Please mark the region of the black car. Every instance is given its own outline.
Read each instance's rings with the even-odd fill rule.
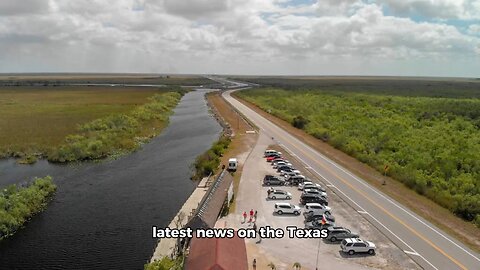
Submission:
[[[302,194],[300,201],[300,204],[304,205],[307,203],[319,203],[327,206],[328,204],[328,202],[326,198],[322,196],[314,194]]]
[[[283,165],[277,168],[277,172],[281,172],[282,170],[286,172],[291,172],[295,169],[291,166],[285,165]]]
[[[277,152],[271,152],[273,153],[269,153],[265,154],[265,157],[273,157],[271,156],[282,157],[280,156],[282,155]]]
[[[278,185],[276,186],[285,185],[285,180],[281,178],[273,176],[274,177],[268,178],[264,178],[263,184],[267,186],[271,186]]]
[[[266,175],[265,174],[264,181],[267,180],[268,180],[276,177],[272,175]]]
[[[330,223],[334,223],[335,221],[335,219],[333,215],[326,213],[322,214],[316,214],[306,215],[305,218],[305,222],[308,222],[318,220],[323,220],[321,219],[325,216],[326,221],[328,221]]]

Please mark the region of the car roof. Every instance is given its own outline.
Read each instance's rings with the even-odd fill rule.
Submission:
[[[291,204],[290,203],[280,202],[279,203],[275,203],[275,205],[279,205],[290,206]]]
[[[322,204],[318,203],[307,203],[306,206],[320,206],[321,208]]]
[[[334,230],[346,230],[346,228],[339,226],[333,226],[326,228],[331,231]]]

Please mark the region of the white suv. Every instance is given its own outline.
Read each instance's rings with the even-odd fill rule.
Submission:
[[[291,214],[300,215],[301,211],[301,208],[298,206],[288,203],[275,203],[275,208],[274,212],[278,214],[279,215],[281,215],[285,213]]]
[[[376,247],[375,244],[369,241],[365,241],[359,238],[347,238],[342,241],[340,246],[342,251],[349,254],[350,255],[352,255],[356,253],[369,253],[369,254],[374,256]]]
[[[305,206],[304,215],[312,214],[315,215],[321,215],[325,213],[331,214],[331,207],[325,206],[321,204],[317,203],[307,203]]]

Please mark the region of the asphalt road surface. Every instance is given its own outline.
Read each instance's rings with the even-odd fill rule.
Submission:
[[[231,92],[236,90],[230,90],[223,93],[224,98],[258,127],[262,133],[275,139],[279,145],[286,149],[304,163],[306,167],[325,180],[328,186],[337,190],[339,195],[348,202],[362,215],[381,231],[410,257],[425,269],[453,270],[458,269],[480,270],[480,255],[448,235],[433,225],[367,183],[363,180],[318,152],[232,97]],[[244,84],[232,82],[233,84],[239,86]]]

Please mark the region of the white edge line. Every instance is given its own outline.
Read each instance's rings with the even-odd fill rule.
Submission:
[[[403,249],[404,253],[411,255],[420,256],[418,253],[412,251],[404,250]]]

